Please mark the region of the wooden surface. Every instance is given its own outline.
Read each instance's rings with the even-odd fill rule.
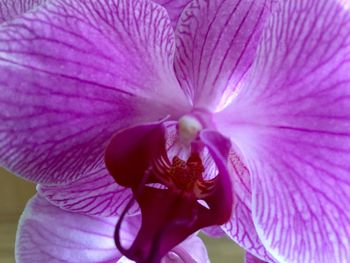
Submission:
[[[20,179],[6,172],[0,168],[0,263],[14,263],[14,253],[15,235],[17,226],[17,222],[21,212],[23,209],[27,200],[35,193],[35,185]],[[219,239],[205,238],[205,242],[207,246],[212,263],[243,263],[243,251],[231,241],[226,239]],[[40,262],[32,262],[35,263],[42,263]]]

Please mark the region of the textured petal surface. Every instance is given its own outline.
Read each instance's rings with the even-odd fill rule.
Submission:
[[[127,189],[118,185],[105,168],[98,171],[90,173],[73,182],[63,185],[39,185],[38,190],[49,202],[65,210],[90,215],[111,216],[120,215],[121,211],[125,208],[126,204],[132,196],[130,189]],[[136,205],[128,210],[128,214],[134,214],[138,212],[138,208]]]
[[[212,226],[214,227],[209,227],[201,229],[202,232],[206,235],[210,237],[214,237],[217,238],[226,236],[226,235],[222,228],[220,227],[222,226]]]
[[[19,228],[17,233],[16,250],[16,262],[21,263],[44,262],[56,263],[61,262],[73,263],[86,262],[96,262],[115,263],[121,256],[115,246],[113,236],[117,218],[113,217],[108,218],[102,217],[85,216],[74,213],[70,213],[53,206],[40,196],[35,196],[28,204],[20,220]]]
[[[162,258],[161,263],[210,263],[206,248],[203,242],[199,237],[195,236],[191,236],[177,246],[172,250],[164,257]],[[124,257],[123,256],[117,263],[132,263],[136,262]]]
[[[5,21],[9,20],[18,16],[34,8],[40,4],[46,1],[47,0],[2,0],[0,3],[0,24]]]
[[[251,174],[252,192],[252,210],[255,224],[260,238],[268,250],[279,262],[347,262],[350,257],[350,211],[344,205],[350,203],[350,147],[350,99],[350,14],[344,1],[291,1],[280,1],[263,35],[249,85],[243,88],[231,106],[217,116],[218,124],[223,133],[230,134],[245,156]]]
[[[170,18],[174,26],[175,27],[183,10],[186,6],[186,5],[192,1],[193,0],[154,0],[154,2],[156,2],[160,4],[166,8],[168,12]]]
[[[245,263],[266,263],[266,261],[263,261],[258,258],[247,252],[246,251],[245,258]]]
[[[201,239],[197,236],[193,235],[181,243],[177,246],[163,258],[161,263],[210,263],[207,251],[205,245]]]
[[[103,165],[103,151],[112,134],[117,130],[135,123],[162,118],[168,114],[174,116],[187,110],[187,99],[178,86],[173,70],[174,37],[173,30],[165,10],[151,1],[135,0],[96,1],[90,0],[82,1],[58,0],[48,2],[30,14],[20,19],[12,20],[0,29],[0,154],[0,164],[24,177],[37,182],[58,183],[76,178],[83,174],[93,171]]]
[[[235,201],[232,215],[230,221],[224,225],[222,227],[229,237],[233,239],[236,243],[252,254],[257,256],[270,262],[274,261],[265,248],[260,240],[254,225],[251,208],[252,199],[251,188],[251,183],[249,171],[245,165],[240,154],[237,149],[232,149],[229,158],[229,167],[231,171],[231,178],[234,191],[234,197]]]
[[[270,0],[253,1],[253,0],[244,1],[240,0],[214,0],[210,1],[200,0],[195,0],[184,10],[178,24],[177,31],[177,42],[178,52],[176,55],[175,65],[177,74],[183,88],[193,99],[195,106],[215,110],[227,103],[234,94],[234,90],[239,86],[242,79],[251,65],[254,57],[262,26],[271,5]]]

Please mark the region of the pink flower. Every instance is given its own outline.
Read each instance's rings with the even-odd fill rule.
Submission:
[[[20,12],[30,10],[27,14],[14,19],[19,12],[0,4],[0,20],[8,20],[0,26],[0,103],[1,110],[0,145],[0,163],[20,176],[38,183],[39,196],[28,205],[19,233],[17,254],[24,258],[34,253],[43,257],[48,254],[53,258],[64,255],[74,263],[75,257],[60,240],[67,238],[70,243],[85,241],[76,233],[79,226],[73,223],[71,233],[63,236],[55,232],[65,221],[56,219],[55,214],[73,215],[83,222],[87,218],[113,219],[117,225],[116,244],[128,257],[142,262],[157,261],[177,244],[203,227],[225,223],[221,227],[226,234],[248,251],[247,261],[292,262],[346,262],[350,255],[350,215],[345,206],[350,200],[350,172],[349,77],[349,3],[342,0],[283,0],[277,1],[201,0],[191,1],[178,20],[184,1],[173,1],[168,13],[161,6],[146,0],[56,0],[31,9],[38,3],[18,5]],[[139,207],[129,200],[136,199],[142,211],[142,226],[128,250],[122,241],[132,232],[123,230]],[[88,260],[103,259],[90,248],[92,254],[81,252]],[[80,225],[85,231],[95,233],[93,222]],[[33,228],[30,223],[40,211],[44,212]],[[36,202],[51,208],[34,210]],[[110,260],[107,251],[103,260]],[[208,232],[218,232],[215,227]]]

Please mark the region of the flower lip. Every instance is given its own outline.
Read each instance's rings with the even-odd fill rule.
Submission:
[[[116,182],[132,189],[133,193],[133,200],[137,201],[141,210],[142,218],[141,227],[131,247],[125,250],[121,245],[119,234],[121,222],[124,216],[121,217],[116,229],[115,240],[118,248],[129,258],[138,262],[159,262],[162,257],[175,246],[192,234],[202,228],[213,225],[219,225],[225,223],[230,217],[232,209],[232,191],[228,171],[220,160],[225,160],[229,151],[230,143],[225,143],[222,148],[213,151],[213,145],[208,146],[208,150],[215,155],[221,155],[212,159],[219,160],[218,173],[214,179],[204,180],[202,176],[205,169],[200,156],[197,151],[201,149],[197,144],[202,144],[202,149],[206,146],[199,140],[200,136],[205,130],[201,131],[191,144],[192,152],[185,161],[175,155],[170,162],[166,147],[166,123],[160,122],[132,128],[122,131],[113,138],[106,152],[106,165],[111,174],[115,178]],[[209,206],[205,207],[197,201],[202,200]],[[209,137],[204,135],[204,140],[208,141],[213,140]],[[151,185],[158,184],[165,186],[158,188]]]
[[[200,199],[210,195],[215,188],[216,177],[208,180],[203,179],[203,173],[205,170],[200,155],[196,152],[192,152],[187,161],[181,160],[178,156],[174,156],[171,165],[169,165],[169,161],[164,161],[164,157],[159,159],[154,162],[153,166],[155,175],[160,182],[164,185],[172,190],[172,191],[177,192],[182,195],[186,195],[193,198]]]

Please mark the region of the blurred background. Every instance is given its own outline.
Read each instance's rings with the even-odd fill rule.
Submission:
[[[0,263],[14,263],[14,245],[18,219],[27,201],[35,192],[35,185],[25,181],[7,172],[0,167]],[[207,245],[210,258],[213,263],[243,263],[243,251],[230,240],[223,238],[217,239],[204,237],[204,240]],[[40,262],[32,262],[35,263],[42,263]]]

